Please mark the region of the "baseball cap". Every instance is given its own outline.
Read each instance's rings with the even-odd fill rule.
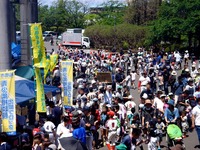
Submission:
[[[114,111],[110,111],[106,114],[112,117],[115,115]]]

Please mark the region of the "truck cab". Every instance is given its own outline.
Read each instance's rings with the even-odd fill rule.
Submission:
[[[88,37],[82,37],[82,47],[83,49],[90,48],[90,41]]]

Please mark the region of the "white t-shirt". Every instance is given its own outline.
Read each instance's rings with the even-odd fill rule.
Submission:
[[[106,123],[106,127],[107,127],[109,131],[116,131],[118,127],[117,124],[117,120],[115,119],[109,119]]]
[[[136,107],[136,103],[132,101],[127,101],[125,104],[125,105],[127,109],[127,115],[131,114],[131,109],[135,107]]]
[[[157,107],[156,108],[162,111],[163,111],[164,106],[164,102],[162,102],[162,100],[157,97],[156,98],[155,96],[153,105]]]
[[[57,128],[56,134],[60,137],[63,137],[61,136],[63,135],[70,134],[70,130],[68,129],[66,129],[68,128],[64,126],[64,122],[63,122],[59,124]],[[62,135],[60,134],[62,133]]]
[[[129,86],[131,86],[131,76],[129,74],[127,77],[126,75],[125,82],[126,80],[126,85]]]
[[[131,79],[133,82],[136,78],[136,72],[134,73],[130,73],[131,75]]]
[[[45,122],[45,124],[43,126],[44,130],[47,132],[53,132],[55,128],[54,122],[53,124],[51,121],[49,121]]]
[[[198,105],[194,107],[192,111],[192,113],[195,117],[195,124],[196,126],[200,126],[200,105]]]
[[[178,53],[175,54],[176,62],[180,62],[181,58],[180,54]]]
[[[144,78],[146,77],[142,76],[139,78],[139,80],[141,83],[141,85],[145,84],[150,82],[150,78],[148,77]]]

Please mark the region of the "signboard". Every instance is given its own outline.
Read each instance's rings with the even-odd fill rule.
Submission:
[[[73,96],[73,61],[69,60],[71,61],[62,61],[61,64],[61,79],[62,87],[63,101],[63,105],[66,106],[72,106]]]
[[[99,82],[106,83],[112,83],[111,73],[109,72],[97,72],[97,79]]]
[[[0,72],[0,96],[2,115],[2,126],[3,132],[5,132],[9,135],[16,135],[16,110],[15,93],[15,76],[14,71],[7,71],[5,72]]]

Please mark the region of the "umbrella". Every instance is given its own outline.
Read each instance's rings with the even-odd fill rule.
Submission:
[[[61,145],[63,149],[68,150],[88,150],[85,144],[81,142],[81,141],[76,139],[73,137],[64,137],[60,139],[59,140]]]

